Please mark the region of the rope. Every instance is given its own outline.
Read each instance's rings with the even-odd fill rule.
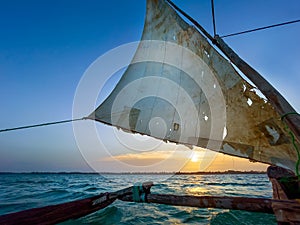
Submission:
[[[82,120],[86,119],[85,116],[84,118],[76,119],[66,120],[53,122],[38,124],[25,126],[12,128],[4,129],[0,130],[0,134],[2,132],[5,132],[17,130],[25,129],[37,127],[46,126],[50,125],[59,124],[71,122]]]
[[[185,12],[182,10],[170,0],[166,0],[171,6],[185,17],[192,23],[213,43],[217,42],[216,41],[200,24]],[[271,28],[296,23],[300,22],[300,19],[296,20],[295,20],[277,24],[269,25],[270,26],[261,27],[244,31],[239,32],[225,35],[219,37],[222,38],[229,37],[247,33],[253,32],[257,31]],[[214,31],[214,35],[216,35],[215,18],[214,8],[214,4],[213,0],[211,0],[212,6],[213,21]]]
[[[221,38],[229,37],[238,35],[248,33],[257,31],[271,28],[275,27],[282,26],[294,23],[296,23],[300,22],[300,19],[296,20],[295,20],[287,22],[276,24],[271,25],[263,27],[252,29],[248,30],[235,33],[225,35],[220,37]]]
[[[214,4],[214,0],[211,0],[212,12],[213,26],[214,37],[215,35],[216,37],[216,28],[215,15]]]
[[[291,112],[287,113],[281,116],[281,120],[283,120],[289,115],[298,115],[299,117],[300,114],[296,112]]]
[[[182,10],[170,0],[166,0],[173,8],[179,12],[185,17],[199,29],[210,41],[214,42],[215,40],[199,23],[186,13]]]
[[[299,179],[300,179],[299,169],[300,161],[300,153],[298,147],[296,143],[294,134],[290,131],[289,130],[290,137],[291,135],[293,145],[297,153],[298,159],[296,163],[296,174]]]
[[[291,130],[290,130],[286,124],[285,123],[286,129],[290,135],[291,139],[292,139],[292,143],[297,153],[297,157],[298,157],[296,164],[296,175],[300,181],[300,174],[299,170],[300,160],[300,152],[296,142],[295,136]],[[300,114],[296,112],[289,112],[291,113],[287,113],[282,116],[281,117],[282,122],[288,115],[297,115],[299,116]]]
[[[137,183],[132,187],[132,200],[135,202],[147,202],[147,194],[151,193],[150,192],[150,189],[146,187],[145,188],[145,184]],[[148,185],[152,185],[150,187],[154,184],[152,182],[148,182],[147,181]]]

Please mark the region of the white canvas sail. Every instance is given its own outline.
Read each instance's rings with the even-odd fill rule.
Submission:
[[[147,12],[142,40],[130,65],[115,88],[107,99],[91,114],[89,118],[117,127],[129,132],[147,135],[163,140],[190,146],[197,146],[228,154],[276,165],[295,170],[297,155],[280,116],[267,101],[256,94],[255,88],[245,81],[235,70],[228,60],[221,56],[196,29],[188,24],[163,0],[147,0]]]

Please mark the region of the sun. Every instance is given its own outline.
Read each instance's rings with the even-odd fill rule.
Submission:
[[[195,152],[193,152],[190,157],[190,161],[193,162],[198,162],[200,160],[200,156],[199,153]]]

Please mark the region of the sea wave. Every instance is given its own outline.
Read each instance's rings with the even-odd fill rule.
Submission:
[[[154,175],[149,176],[137,175],[106,175],[106,176],[83,174],[8,174],[0,174],[0,187],[2,191],[0,194],[0,215],[31,208],[61,203],[90,197],[101,193],[115,191],[129,186],[142,179],[152,180],[156,184],[152,189],[152,193],[187,195],[232,196],[263,197],[268,198],[272,198],[272,188],[265,174],[225,175],[175,175],[164,180]],[[115,201],[113,204],[103,209],[79,219],[65,222],[60,224],[66,225],[75,224],[119,224],[123,225],[134,224],[209,224],[217,225],[236,224],[243,224],[247,225],[251,224],[262,225],[269,224],[271,225],[276,224],[275,216],[269,214],[257,213],[219,209],[203,209],[188,207],[172,206],[142,203],[134,203]]]

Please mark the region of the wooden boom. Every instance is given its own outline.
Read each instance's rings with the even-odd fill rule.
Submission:
[[[274,213],[273,208],[273,204],[279,205],[285,208],[293,208],[296,212],[300,213],[300,205],[297,201],[291,200],[280,200],[261,198],[234,197],[224,196],[199,196],[181,195],[159,194],[147,194],[147,203],[152,203],[169,205],[180,206],[196,207],[201,208],[214,208],[236,210],[244,210],[253,212],[257,212],[273,214]],[[128,196],[121,197],[120,200],[125,201],[134,202],[134,201],[131,195],[126,195]]]

